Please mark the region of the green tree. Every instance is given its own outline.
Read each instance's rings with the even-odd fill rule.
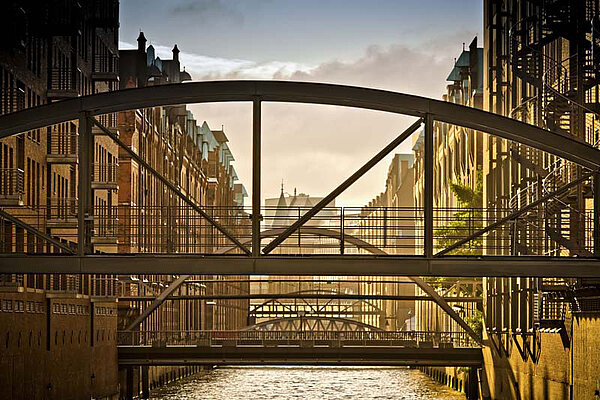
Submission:
[[[459,210],[454,213],[448,224],[435,230],[433,235],[436,239],[438,247],[445,248],[483,228],[483,215],[482,211],[483,203],[483,177],[482,170],[478,168],[477,173],[476,187],[474,188],[462,183],[452,182],[450,187],[460,206]],[[456,255],[481,255],[483,252],[483,240],[481,236],[473,240],[454,250],[449,254]]]
[[[445,248],[483,228],[483,175],[482,170],[478,168],[475,188],[465,184],[457,182],[451,182],[450,187],[459,204],[459,209],[452,216],[449,222],[444,226],[437,228],[434,232],[434,237],[438,248]],[[479,255],[483,254],[483,239],[481,236],[450,252],[451,255]],[[426,277],[425,280],[436,287],[448,289],[454,285],[458,279],[454,278],[436,277]],[[467,296],[474,294],[472,293],[462,293]]]

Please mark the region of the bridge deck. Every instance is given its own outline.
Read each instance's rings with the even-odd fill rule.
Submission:
[[[160,347],[144,346],[118,346],[119,364],[124,365],[355,365],[390,366],[480,366],[483,360],[480,348],[424,347],[378,346],[333,346],[302,343],[298,345],[281,345],[266,346],[262,345],[228,346],[190,346],[180,345]]]

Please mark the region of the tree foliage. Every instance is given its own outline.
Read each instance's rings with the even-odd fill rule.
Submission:
[[[478,168],[475,188],[465,184],[457,182],[451,182],[450,187],[459,204],[459,209],[455,211],[447,224],[436,229],[434,233],[438,248],[445,248],[483,228],[483,174],[481,169]],[[481,236],[450,252],[451,255],[481,255],[483,252],[483,240]],[[448,289],[454,285],[458,279],[442,277],[427,277],[425,280],[436,287]],[[474,295],[466,286],[463,295]]]
[[[478,169],[475,189],[462,183],[452,182],[450,187],[459,204],[459,209],[452,216],[450,220],[446,225],[435,230],[434,235],[436,239],[438,247],[445,248],[483,228],[483,216],[482,212],[483,202],[483,175],[481,169]],[[478,237],[451,252],[452,255],[482,255],[483,241],[482,237]]]

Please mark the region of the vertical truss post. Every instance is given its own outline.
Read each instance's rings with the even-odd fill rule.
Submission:
[[[93,194],[91,186],[92,172],[94,152],[94,141],[92,133],[92,124],[89,118],[89,113],[85,112],[80,114],[79,121],[78,163],[78,255],[83,255],[91,252],[90,237],[93,212]]]
[[[593,176],[593,191],[594,195],[593,204],[594,209],[593,214],[594,221],[593,232],[593,252],[596,257],[600,256],[600,172],[596,171]]]
[[[434,161],[433,146],[433,119],[431,115],[427,114],[425,119],[424,130],[424,188],[423,192],[424,214],[424,255],[427,257],[433,257],[433,170]]]
[[[259,257],[261,252],[260,226],[261,220],[261,139],[261,98],[256,96],[253,100],[253,129],[252,133],[253,137],[252,144],[252,257]]]

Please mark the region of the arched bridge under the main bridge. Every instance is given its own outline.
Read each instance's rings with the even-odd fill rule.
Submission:
[[[334,331],[314,330],[281,330],[261,329],[267,327],[267,323],[238,331],[173,331],[151,332],[119,332],[118,357],[120,365],[315,365],[432,366],[482,366],[482,348],[464,332],[385,331],[364,325],[359,327],[356,321],[335,321],[354,330],[338,330]],[[282,321],[269,321],[278,324]]]
[[[292,292],[288,292],[283,295],[273,296],[265,296],[268,300],[258,303],[251,304],[249,314],[249,318],[275,319],[300,316],[301,314],[312,315],[320,317],[338,317],[351,319],[355,316],[377,316],[380,318],[385,318],[385,311],[372,302],[377,299],[377,295],[373,295],[371,300],[362,298],[358,295],[355,297],[347,296],[343,293],[334,290],[316,289],[308,289]],[[317,303],[307,301],[309,300],[315,300],[315,298],[329,300],[324,303]],[[301,302],[297,302],[296,294],[300,297]],[[308,281],[303,284],[310,284],[312,281]],[[387,299],[392,299],[394,296],[388,296]],[[316,297],[311,299],[311,295]],[[284,301],[285,299],[294,301]]]
[[[465,333],[479,344],[480,340],[472,329],[456,311],[428,284],[422,278],[415,276],[406,277],[407,281],[411,281],[424,291],[429,297],[465,331]],[[133,321],[129,325],[126,329],[125,334],[131,334],[133,330],[163,303],[190,275],[181,275],[165,290]],[[372,254],[379,255],[387,255],[384,251],[362,240],[351,235],[344,235],[342,240]],[[335,238],[342,238],[341,233],[334,230],[322,228],[307,227],[302,229],[304,233],[322,237]],[[275,236],[281,233],[284,229],[271,229],[260,233],[261,239]],[[223,255],[235,249],[235,246],[226,246],[218,249],[216,253]]]
[[[155,86],[104,93],[53,103],[0,116],[0,138],[75,119],[79,121],[77,236],[77,249],[44,231],[40,231],[0,209],[0,216],[60,250],[33,254],[13,253],[0,257],[0,273],[39,273],[162,274],[309,275],[319,274],[332,275],[495,276],[600,277],[600,191],[595,189],[593,249],[584,257],[512,256],[449,256],[450,251],[516,219],[524,213],[556,195],[592,179],[596,187],[600,186],[600,151],[574,137],[544,129],[495,114],[447,102],[406,94],[366,88],[317,83],[270,81],[217,81]],[[230,102],[253,102],[253,116],[251,246],[245,245],[219,221],[187,197],[172,183],[156,171],[111,131],[98,122],[94,116],[132,109],[189,103]],[[285,102],[342,106],[414,116],[419,119],[316,205],[263,247],[261,241],[261,102]],[[484,132],[544,151],[580,165],[584,171],[582,176],[526,206],[494,221],[480,230],[435,253],[434,239],[433,172],[433,126],[434,120]],[[353,255],[348,254],[295,256],[272,254],[274,250],[318,212],[418,129],[424,125],[424,144],[423,253],[414,256],[385,254]],[[93,201],[90,170],[93,166],[93,127],[111,138],[140,165],[151,173],[221,234],[233,243],[242,254],[225,256],[214,254],[95,254],[93,244]]]
[[[322,317],[308,314],[310,315],[279,318],[259,322],[243,329],[245,331],[288,332],[293,333],[334,332],[348,332],[371,331],[383,331],[383,329],[352,319],[336,317]]]

